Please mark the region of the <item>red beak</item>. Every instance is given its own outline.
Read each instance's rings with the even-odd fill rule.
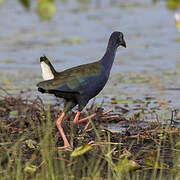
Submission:
[[[122,46],[126,48],[126,43],[124,39],[123,40],[121,44]]]

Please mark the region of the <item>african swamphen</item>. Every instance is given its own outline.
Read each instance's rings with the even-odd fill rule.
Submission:
[[[87,104],[89,100],[96,96],[104,87],[109,77],[110,72],[115,56],[117,48],[121,45],[121,46],[126,47],[126,44],[123,37],[123,33],[119,32],[113,32],[110,37],[106,51],[103,57],[98,61],[91,63],[78,66],[59,72],[56,71],[50,62],[45,56],[40,58],[40,61],[42,70],[42,74],[44,81],[38,83],[37,86],[39,91],[43,93],[48,93],[53,94],[57,97],[66,99],[65,100],[64,108],[63,112],[57,121],[56,124],[63,139],[64,143],[64,147],[71,147],[67,139],[61,126],[61,123],[67,112],[77,105],[78,105],[78,111],[74,119],[74,123],[77,124],[86,121],[94,116],[94,115],[89,116],[83,119],[79,120],[80,113]]]

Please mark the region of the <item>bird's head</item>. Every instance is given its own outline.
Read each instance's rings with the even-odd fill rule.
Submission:
[[[126,48],[126,43],[124,39],[124,36],[122,32],[120,32],[116,31],[112,33],[110,37],[108,46],[118,48],[116,47],[122,46]]]

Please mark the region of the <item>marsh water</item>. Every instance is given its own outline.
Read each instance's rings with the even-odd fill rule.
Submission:
[[[97,104],[103,100],[110,106],[129,106],[145,104],[154,107],[163,107],[159,109],[178,109],[180,106],[180,91],[176,88],[180,88],[180,43],[178,40],[179,35],[174,18],[174,12],[168,9],[165,1],[160,1],[154,4],[151,0],[143,1],[138,0],[128,1],[117,1],[113,3],[107,0],[101,3],[100,7],[96,7],[95,2],[87,3],[81,3],[72,0],[65,3],[60,1],[56,1],[57,12],[51,20],[41,20],[36,11],[36,4],[34,1],[29,12],[17,1],[4,1],[0,6],[0,86],[7,90],[13,94],[18,94],[19,90],[32,89],[31,95],[36,96],[38,95],[46,97],[37,92],[36,83],[42,80],[39,62],[39,57],[45,55],[50,58],[55,67],[59,71],[81,64],[92,62],[101,58],[105,51],[110,33],[116,30],[124,32],[127,48],[119,48],[116,57],[108,84],[96,99]],[[174,88],[176,89],[170,89],[163,90],[163,88]],[[113,103],[111,98],[116,98]]]

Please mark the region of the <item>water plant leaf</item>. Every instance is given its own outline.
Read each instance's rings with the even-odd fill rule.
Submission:
[[[14,63],[15,61],[11,59],[1,59],[0,62],[2,63],[6,63],[6,64],[10,63]]]
[[[168,164],[167,164],[163,162],[158,162],[157,159],[157,151],[153,150],[151,150],[148,152],[148,156],[143,160],[145,165],[148,166],[155,168],[159,168],[157,169],[164,168],[169,168]]]
[[[111,100],[111,104],[117,104],[118,103],[116,99],[117,98],[112,98]]]
[[[180,41],[180,37],[179,37],[174,40],[179,43]],[[180,31],[180,30],[179,29],[179,31]]]
[[[124,149],[122,154],[120,156],[121,159],[125,158],[123,159],[127,158],[126,159],[132,156],[132,153],[126,149]]]
[[[37,142],[32,140],[33,139],[29,139],[27,140],[26,141],[26,145],[31,149],[35,149],[37,144]]]
[[[119,2],[117,5],[118,7],[123,8],[135,8],[140,7],[140,4],[135,2],[124,2],[126,3],[123,2]]]
[[[179,149],[180,149],[180,139],[178,139],[175,145],[176,148]]]
[[[4,143],[0,143],[0,146],[9,145],[14,143],[12,142],[2,142]]]
[[[80,3],[89,3],[89,0],[76,0]]]
[[[19,1],[23,6],[24,7],[28,10],[30,9],[30,0],[19,0]]]
[[[121,173],[125,172],[134,171],[141,168],[141,166],[136,162],[132,160],[124,159],[125,160],[121,160],[116,164],[115,169],[115,171],[121,172]]]
[[[175,10],[179,8],[180,6],[180,1],[178,0],[168,0],[167,5],[167,7],[171,10]]]
[[[148,159],[144,159],[144,164],[147,166],[153,167],[155,165],[155,161],[152,159],[153,160]]]
[[[133,100],[131,99],[118,99],[117,102],[121,104],[133,104]]]
[[[53,1],[44,0],[40,0],[38,4],[38,6],[37,10],[40,17],[45,20],[50,19],[53,17],[56,12],[56,7],[53,2]]]
[[[62,40],[62,43],[73,44],[78,43],[82,43],[86,41],[77,37],[72,37],[70,38],[66,38]]]
[[[82,7],[73,8],[70,10],[74,13],[76,13],[84,11],[88,11],[89,10],[89,6],[84,6]]]
[[[145,159],[144,162],[145,165],[148,166],[155,168],[161,169],[162,168],[169,168],[169,165],[163,162],[157,162],[152,159],[153,160],[147,159]]]
[[[2,76],[2,81],[5,85],[10,86],[12,86],[12,82],[11,79],[6,76]]]
[[[10,118],[14,118],[18,116],[18,111],[14,110],[12,110],[11,112],[10,110],[9,116]]]
[[[68,0],[61,0],[62,3],[67,3]]]
[[[37,168],[37,166],[33,165],[27,165],[24,169],[25,172],[30,174],[34,174],[36,172]]]
[[[77,148],[71,153],[71,157],[75,157],[80,156],[90,151],[91,149],[92,151],[92,146],[90,144],[86,144]]]

